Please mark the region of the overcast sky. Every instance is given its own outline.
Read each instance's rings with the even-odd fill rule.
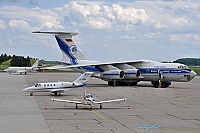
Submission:
[[[116,61],[142,59],[146,59],[158,61],[173,61],[179,58],[191,57],[200,58],[200,0],[109,0],[109,2],[104,0],[98,1],[82,0],[69,1],[71,0],[0,0],[0,53],[6,53],[12,55],[18,55],[27,56],[47,60],[55,60],[59,61],[62,59],[62,55],[53,35],[32,34],[33,31],[74,31],[80,33],[73,38],[80,48],[83,53],[89,58],[93,60],[108,61]]]

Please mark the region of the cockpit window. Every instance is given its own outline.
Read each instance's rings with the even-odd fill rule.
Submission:
[[[181,65],[177,67],[180,69],[189,69],[189,67],[185,65]]]
[[[86,98],[93,98],[93,95],[87,95]]]
[[[35,84],[35,87],[38,87],[38,84]]]

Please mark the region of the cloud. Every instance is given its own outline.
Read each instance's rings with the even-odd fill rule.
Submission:
[[[16,6],[4,6],[0,8],[0,14],[2,18],[11,19],[19,20],[23,20],[29,23],[30,26],[37,25],[41,29],[45,27],[50,28],[58,29],[64,27],[60,24],[60,20],[62,20],[63,19],[58,17],[59,15],[48,9],[32,8],[27,8]]]
[[[21,1],[19,0],[0,0],[0,2],[6,2],[15,3],[19,3]]]
[[[6,25],[4,21],[0,20],[0,29],[6,29]]]
[[[66,11],[67,13],[66,18],[68,18],[64,21],[69,21],[74,26],[79,26],[94,29],[109,29],[115,27],[126,28],[127,30],[131,28],[132,29],[137,25],[143,24],[151,22],[151,20],[146,13],[144,9],[137,9],[133,7],[124,7],[118,4],[107,5],[101,4],[103,3],[82,4],[76,1],[73,1],[63,7],[62,11]]]
[[[38,0],[30,0],[27,2],[31,5],[39,5],[39,4]]]
[[[12,20],[10,21],[9,21],[8,25],[10,28],[11,29],[15,29],[20,31],[21,30],[26,30],[31,31],[28,29],[31,29],[30,25],[25,21],[23,20]]]
[[[42,9],[37,7],[33,8],[18,6],[1,6],[0,11],[1,20],[0,21],[0,33],[4,34],[4,38],[1,38],[0,44],[5,51],[6,45],[1,44],[5,42],[16,47],[21,53],[26,51],[20,51],[19,45],[28,46],[35,51],[42,50],[36,54],[42,56],[40,57],[53,58],[58,57],[59,50],[53,37],[51,37],[44,35],[34,35],[30,33],[35,30],[48,31],[76,31],[81,33],[74,40],[82,47],[83,51],[88,51],[89,57],[100,58],[96,53],[115,54],[108,60],[123,60],[122,58],[139,59],[143,58],[159,60],[166,60],[166,58],[170,60],[182,55],[182,52],[188,50],[188,53],[184,52],[185,56],[189,53],[196,55],[200,53],[190,49],[199,49],[200,18],[199,14],[200,10],[200,3],[197,1],[172,1],[153,0],[151,1],[117,2],[113,3],[105,1],[101,2],[83,1],[74,1],[51,8]],[[173,53],[166,57],[166,49]],[[41,1],[37,1],[32,5],[41,5]],[[49,55],[49,51],[53,51],[52,55]],[[102,56],[101,60],[108,59]],[[10,29],[8,30],[1,30],[3,29]]]

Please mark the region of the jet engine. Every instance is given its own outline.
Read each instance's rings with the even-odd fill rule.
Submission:
[[[122,70],[107,70],[109,71],[105,71],[101,73],[101,77],[107,79],[123,79],[125,75],[124,71]]]
[[[138,69],[127,69],[125,70],[124,71],[125,75],[124,79],[138,79],[138,78],[141,74],[140,70]]]

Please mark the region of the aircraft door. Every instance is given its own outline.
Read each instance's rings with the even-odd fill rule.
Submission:
[[[164,71],[162,70],[158,70],[159,77],[161,81],[161,83],[164,79]]]

